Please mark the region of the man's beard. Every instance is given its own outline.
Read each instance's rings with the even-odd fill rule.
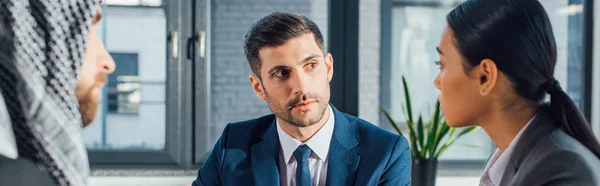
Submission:
[[[271,101],[271,98],[263,86],[263,90],[265,90],[266,99],[269,107],[276,116],[284,121],[297,127],[307,127],[316,124],[321,121],[324,116],[328,106],[329,98],[329,86],[323,96],[316,94],[309,93],[302,95],[300,95],[293,99],[289,101],[283,107]],[[308,113],[312,115],[310,115],[308,121],[304,121],[296,118],[292,115],[293,107],[299,103],[307,100],[315,100],[319,107],[315,110],[305,111],[308,112],[315,112],[313,113]]]
[[[96,116],[100,100],[100,91],[95,87],[99,84],[104,84],[108,81],[106,75],[99,73],[95,74],[94,83],[90,86],[82,86],[78,85],[76,91],[77,97],[79,104],[79,111],[81,115],[82,122],[84,128],[85,127],[92,123]]]
[[[78,99],[79,105],[80,105],[79,110],[81,114],[81,118],[83,125],[83,127],[85,127],[92,123],[95,118],[97,111],[97,110],[99,103],[99,99],[96,95],[93,91],[96,90],[93,88],[89,88],[91,89],[87,90],[80,99]]]

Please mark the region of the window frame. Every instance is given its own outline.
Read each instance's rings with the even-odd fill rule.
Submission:
[[[205,161],[208,156],[211,152],[214,144],[211,142],[210,135],[211,127],[210,123],[211,95],[211,50],[209,50],[212,37],[212,24],[211,20],[212,16],[211,5],[209,1],[192,1],[192,21],[193,25],[191,33],[193,33],[190,53],[193,65],[192,69],[194,70],[193,85],[194,92],[193,97],[194,108],[193,121],[194,124],[193,129],[194,133],[193,137],[194,145],[193,158],[192,163],[199,168]]]
[[[592,121],[592,113],[594,113],[592,109],[593,105],[592,103],[593,99],[593,83],[594,79],[593,73],[594,65],[593,61],[594,49],[594,0],[582,0],[583,6],[583,35],[582,40],[584,48],[582,65],[583,72],[582,81],[582,96],[581,103],[583,110],[584,115],[588,121]]]
[[[330,97],[330,102],[340,111],[358,117],[359,113],[359,29],[360,0],[329,0],[328,8],[329,14],[329,25],[328,29],[329,47],[329,52],[334,56],[334,60],[340,62],[333,62],[335,72],[330,84],[331,90],[331,95],[336,95]]]
[[[159,151],[143,150],[106,150],[88,149],[88,153],[91,169],[96,170],[122,168],[189,168],[192,166],[191,161],[192,147],[191,134],[192,123],[191,118],[191,95],[192,89],[187,85],[191,84],[191,65],[190,60],[184,57],[187,45],[187,38],[190,34],[190,24],[178,24],[188,22],[191,17],[191,8],[184,4],[190,4],[192,0],[180,0],[176,1],[163,1],[163,5],[159,7],[155,6],[142,6],[102,5],[103,9],[109,7],[148,8],[159,8],[164,9],[167,22],[167,33],[178,32],[178,38],[165,37],[168,41],[166,61],[167,79],[165,83],[166,89],[166,96],[165,100],[166,104],[166,131],[165,148]],[[177,38],[178,44],[177,58],[173,57],[171,41]],[[103,93],[104,99],[107,93]]]

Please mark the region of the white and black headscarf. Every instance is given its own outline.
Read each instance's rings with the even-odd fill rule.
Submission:
[[[30,159],[51,175],[59,185],[87,185],[87,178],[89,174],[89,164],[82,136],[82,122],[75,93],[78,76],[82,66],[85,48],[97,0],[0,0],[0,155],[15,159],[17,157]]]

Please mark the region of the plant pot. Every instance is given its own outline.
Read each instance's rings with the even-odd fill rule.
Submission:
[[[412,186],[435,186],[436,181],[437,167],[437,163],[438,163],[437,159],[413,159],[412,161],[412,165],[411,178]]]

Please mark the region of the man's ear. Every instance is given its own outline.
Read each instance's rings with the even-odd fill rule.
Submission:
[[[263,90],[262,82],[260,78],[254,74],[252,74],[249,78],[249,80],[253,88],[254,92],[256,95],[258,97],[263,100],[266,100],[265,93],[264,88]]]
[[[328,79],[329,83],[332,79],[334,70],[333,67],[333,58],[331,54],[329,53],[327,53],[325,57],[325,61],[327,69]]]
[[[479,89],[480,94],[484,96],[489,94],[496,87],[499,76],[499,72],[497,67],[494,61],[490,59],[483,59],[476,69],[474,70],[477,70],[475,75],[478,79],[479,83]]]

